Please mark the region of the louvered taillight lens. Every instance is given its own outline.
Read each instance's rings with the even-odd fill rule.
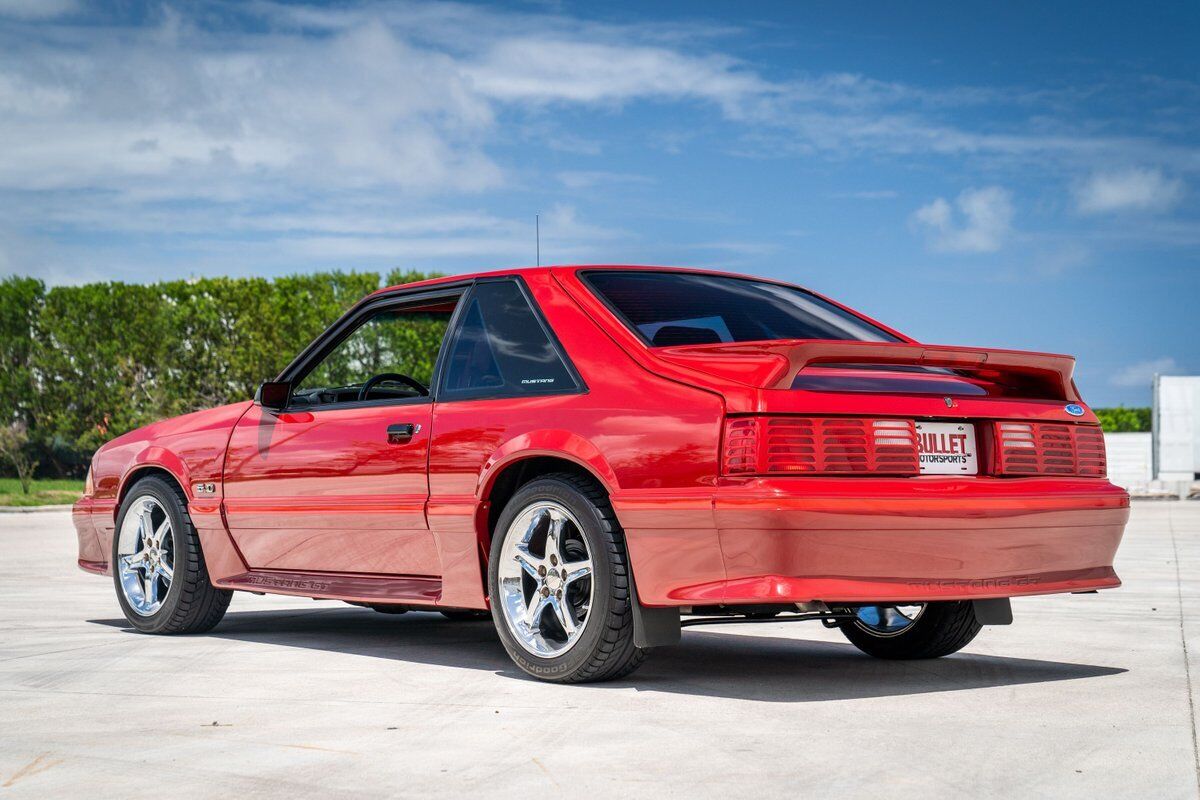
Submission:
[[[994,429],[996,448],[995,474],[1015,476],[1026,475],[1050,475],[1096,477],[1106,477],[1106,456],[1103,435],[1100,427],[1068,424],[1025,422],[995,422]]]
[[[726,422],[723,472],[727,475],[786,475],[809,474],[847,475],[916,475],[919,470],[916,430],[913,420],[861,418],[820,418],[777,416],[730,417]]]

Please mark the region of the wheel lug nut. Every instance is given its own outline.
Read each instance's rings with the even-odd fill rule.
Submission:
[[[550,562],[552,566],[557,565],[558,561],[556,555],[551,554],[550,558]]]
[[[556,596],[559,599],[563,598],[562,597],[562,591],[561,589],[557,591]]]
[[[550,591],[548,587],[542,587],[541,592],[542,596],[544,597],[548,597],[550,593]]]
[[[547,573],[547,568],[543,565],[539,565],[538,570],[538,575],[544,577]]]

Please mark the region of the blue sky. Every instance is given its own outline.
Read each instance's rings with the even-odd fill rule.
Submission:
[[[529,264],[534,258],[533,217],[541,213],[543,263],[622,262],[698,265],[784,278],[832,295],[924,341],[1036,349],[1076,354],[1080,387],[1093,405],[1146,404],[1154,372],[1200,373],[1200,47],[1200,6],[1194,3],[513,3],[102,3],[85,0],[0,0],[0,274],[34,274],[51,283],[401,267],[452,272]]]

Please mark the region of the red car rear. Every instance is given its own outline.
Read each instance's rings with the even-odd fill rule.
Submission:
[[[649,648],[676,642],[684,625],[769,618],[824,620],[870,655],[889,658],[937,657],[961,649],[984,625],[1010,622],[1010,596],[1096,590],[1120,585],[1111,564],[1128,516],[1128,495],[1107,481],[1101,429],[1076,392],[1071,357],[1004,350],[923,345],[823,297],[786,284],[717,273],[637,267],[550,267],[441,279],[387,289],[365,298],[297,357],[255,400],[166,420],[119,437],[96,452],[85,497],[74,508],[82,569],[113,576],[122,610],[135,628],[152,633],[199,632],[219,623],[234,589],[339,599],[384,611],[439,610],[452,618],[490,615],[510,655],[530,675],[562,682],[613,679],[636,669]]]

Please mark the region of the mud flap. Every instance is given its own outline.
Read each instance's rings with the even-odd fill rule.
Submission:
[[[640,603],[631,569],[629,577],[632,605],[634,645],[639,648],[648,648],[675,645],[679,643],[681,636],[680,613],[678,607],[645,607]]]
[[[976,620],[982,625],[1007,625],[1013,622],[1010,598],[993,599],[973,600],[972,604]]]

